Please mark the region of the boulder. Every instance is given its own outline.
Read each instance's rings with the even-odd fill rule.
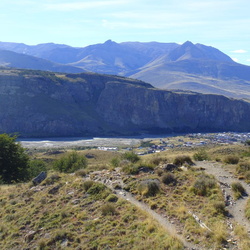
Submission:
[[[47,174],[47,173],[43,171],[44,172],[42,172],[36,177],[32,180],[33,184],[36,185],[40,184],[45,178],[46,180]]]

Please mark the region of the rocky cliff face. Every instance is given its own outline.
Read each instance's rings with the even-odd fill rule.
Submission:
[[[250,127],[250,104],[244,101],[229,99],[223,96],[173,92],[155,89],[150,85],[139,81],[121,77],[92,74],[73,74],[69,75],[48,73],[36,71],[10,70],[2,69],[0,73],[0,133],[18,133],[22,136],[37,136],[41,137],[56,136],[116,135],[126,135],[138,133],[217,131],[233,130],[238,131],[247,131]]]

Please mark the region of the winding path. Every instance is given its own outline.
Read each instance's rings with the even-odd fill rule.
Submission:
[[[123,189],[118,190],[114,189],[114,183],[120,183],[118,184],[122,187],[125,185],[120,177],[120,173],[118,171],[116,174],[112,173],[112,182],[108,177],[108,172],[105,173],[107,174],[102,174],[106,171],[96,171],[92,177],[93,180],[100,182],[106,185],[119,197],[126,200],[145,212],[158,222],[166,231],[168,231],[171,236],[176,238],[181,241],[184,246],[184,249],[195,250],[201,249],[202,248],[198,247],[191,243],[186,241],[186,239],[181,235],[177,233],[177,230],[174,224],[173,224],[166,218],[160,214],[157,213],[144,203],[135,199],[133,195]]]
[[[250,222],[245,216],[244,212],[247,201],[247,197],[250,192],[250,186],[245,183],[245,182],[234,177],[233,174],[223,168],[221,164],[214,162],[203,161],[205,162],[197,162],[196,167],[202,168],[205,172],[214,176],[218,181],[224,194],[230,216],[227,221],[230,230],[233,231],[233,223],[234,221],[241,225],[245,227],[249,234],[250,232]],[[133,195],[123,189],[124,185],[121,176],[120,170],[116,168],[116,171],[111,172],[107,170],[99,171],[92,173],[91,179],[103,183],[113,190],[113,192],[117,194],[118,197],[125,199],[140,209],[144,211],[148,214],[154,219],[174,237],[175,237],[183,243],[185,249],[202,249],[187,241],[182,235],[178,233],[176,226],[169,221],[168,219],[152,210],[149,206],[142,202],[137,200]],[[233,194],[231,187],[232,182],[240,182],[246,190],[246,196],[236,201],[232,198]],[[122,188],[118,190],[113,187],[117,184]]]
[[[223,192],[224,192],[225,197],[227,197],[227,201],[226,201],[228,204],[227,208],[233,220],[234,220],[241,225],[245,227],[249,234],[250,232],[250,223],[248,219],[246,218],[244,213],[246,204],[247,202],[248,196],[250,193],[250,186],[243,181],[236,178],[229,172],[223,168],[221,164],[212,162],[208,162],[204,161],[205,162],[197,162],[197,167],[200,167],[204,169],[206,173],[213,175],[218,181],[219,182]],[[231,188],[231,184],[234,182],[240,182],[245,189],[246,191],[246,196],[243,197],[236,201],[232,199],[233,195],[232,189]]]

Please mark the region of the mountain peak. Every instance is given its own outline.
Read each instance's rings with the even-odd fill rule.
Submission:
[[[110,39],[104,42],[105,45],[109,45],[116,44],[116,42],[115,42]]]
[[[207,46],[199,44],[194,44],[190,41],[186,41],[186,42],[176,48],[170,52],[167,58],[170,61],[193,60],[191,59],[195,59],[212,60],[221,61],[232,62],[232,60],[226,55],[220,51],[212,47]]]
[[[190,41],[186,41],[186,42],[181,45],[181,46],[185,47],[190,46],[196,46]]]
[[[191,42],[189,41],[187,41],[169,53],[168,58],[171,61],[177,61],[189,59],[198,58],[203,58],[203,52],[195,45]]]

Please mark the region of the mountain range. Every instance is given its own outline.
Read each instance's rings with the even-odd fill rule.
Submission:
[[[0,133],[17,133],[21,136],[28,137],[81,136],[104,136],[130,135],[146,133],[198,132],[227,131],[248,131],[250,124],[250,103],[242,100],[231,99],[223,96],[216,95],[162,90],[155,88],[151,85],[142,81],[118,76],[104,75],[92,73],[70,74],[41,71],[12,69],[2,67],[0,71]]]
[[[218,94],[236,98],[250,98],[250,66],[239,64],[235,62],[227,55],[215,48],[199,44],[194,44],[188,41],[183,44],[150,42],[149,43],[131,42],[118,43],[109,40],[102,44],[96,44],[81,48],[69,47],[71,46],[49,43],[32,46],[16,43],[0,42],[0,65],[4,66],[45,70],[70,73],[91,72],[124,76],[137,79],[142,80],[151,84],[155,87],[163,89],[182,90],[186,90],[204,93]],[[7,51],[13,53],[6,55]]]

